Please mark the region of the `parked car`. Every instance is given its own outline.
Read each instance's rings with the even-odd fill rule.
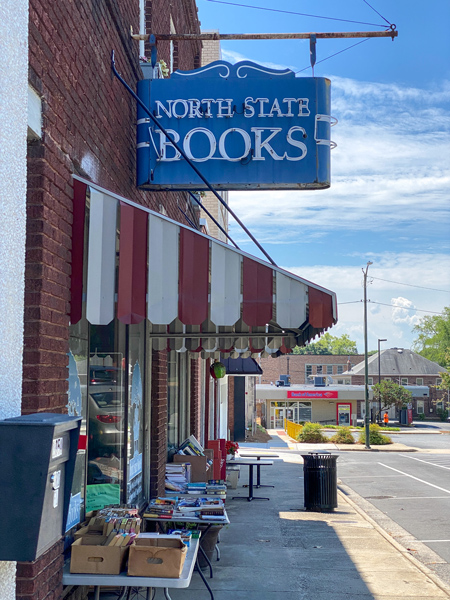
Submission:
[[[89,458],[91,459],[108,454],[120,455],[123,447],[124,425],[124,391],[123,387],[117,386],[110,386],[102,385],[90,390],[88,397],[89,443]]]
[[[89,385],[116,385],[119,383],[120,371],[119,367],[105,366],[90,366],[90,374]]]

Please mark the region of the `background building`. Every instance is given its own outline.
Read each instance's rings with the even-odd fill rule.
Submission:
[[[438,418],[439,411],[448,410],[448,391],[440,390],[436,388],[442,381],[442,373],[447,370],[438,364],[429,360],[410,350],[401,348],[393,348],[380,351],[380,365],[378,361],[378,353],[371,356],[368,361],[368,382],[371,386],[381,380],[391,380],[398,384],[403,386],[412,393],[413,414],[416,419],[422,415],[428,418]],[[365,371],[364,361],[342,374],[346,378],[350,377],[352,385],[360,385],[364,383]],[[391,409],[390,416],[395,417],[395,409]],[[358,411],[361,417],[361,404]],[[379,378],[379,366],[381,376]]]
[[[312,383],[311,377],[317,375],[330,376],[335,384],[351,384],[351,377],[343,373],[364,361],[364,355],[310,355],[290,354],[279,357],[275,360],[271,358],[261,358],[260,363],[263,373],[259,383],[264,384],[275,383],[280,377],[280,375],[288,375],[292,384],[299,384]]]

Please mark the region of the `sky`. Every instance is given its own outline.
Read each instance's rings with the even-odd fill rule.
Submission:
[[[336,336],[347,334],[357,342],[358,352],[364,352],[363,270],[370,260],[367,283],[368,315],[368,350],[377,350],[378,339],[387,339],[380,348],[411,348],[417,335],[412,329],[427,315],[440,314],[445,306],[450,306],[450,35],[450,2],[446,0],[395,0],[346,0],[342,3],[328,0],[230,0],[226,3],[216,0],[197,0],[202,30],[216,29],[223,33],[266,33],[379,31],[396,24],[398,38],[318,40],[314,76],[331,79],[331,114],[339,120],[331,135],[337,146],[331,153],[331,186],[328,190],[310,191],[230,192],[230,206],[280,267],[336,292],[338,301],[338,323],[329,332]],[[222,58],[232,63],[247,59],[274,68],[290,68],[300,77],[311,77],[308,40],[233,41],[221,41]],[[264,258],[235,222],[230,218],[230,234],[242,250]],[[292,12],[325,17],[329,19],[297,15]]]

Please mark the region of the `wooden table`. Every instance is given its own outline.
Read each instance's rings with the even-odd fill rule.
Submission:
[[[243,459],[237,459],[239,460],[229,461],[229,465],[236,465],[249,466],[249,483],[248,485],[249,493],[247,498],[240,496],[231,498],[234,499],[247,499],[249,502],[255,499],[270,500],[269,498],[255,497],[253,494],[254,481],[253,474],[253,467],[255,466],[259,467],[264,466],[273,466],[273,461],[265,460]]]
[[[258,461],[265,458],[279,458],[279,454],[267,453],[254,453],[250,454],[244,453],[239,455],[239,457],[246,458],[256,458]],[[254,487],[258,488],[263,487],[276,487],[273,485],[260,484],[260,467],[261,466],[257,465],[257,482]],[[246,485],[242,487],[247,487]]]
[[[185,588],[189,587],[194,569],[197,564],[199,544],[199,539],[192,539],[188,548],[186,558],[180,578],[168,578],[128,576],[126,571],[116,575],[76,574],[70,574],[70,561],[67,561],[63,570],[63,585],[94,586],[95,590],[95,600],[99,600],[101,587],[119,587],[123,589],[120,598],[124,598],[127,588],[147,588],[147,600],[151,600],[153,596],[153,591],[157,588],[163,588],[166,600],[170,600],[169,588]],[[214,600],[213,593],[200,569],[197,567],[201,577],[205,584],[210,594],[212,600]]]

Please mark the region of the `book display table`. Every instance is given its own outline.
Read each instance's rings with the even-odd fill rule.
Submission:
[[[155,517],[143,517],[144,525],[144,530],[146,522],[152,522],[156,523],[161,532],[165,532],[165,525],[168,523],[179,523],[201,525],[206,525],[205,529],[201,531],[201,535],[205,537],[212,526],[216,525],[222,526],[230,523],[225,509],[223,518],[211,517],[210,518],[206,517],[201,518],[184,513],[180,511],[175,511],[173,515],[170,519],[163,519]],[[210,572],[210,578],[214,577],[213,576],[212,564],[200,544],[199,550],[208,565]],[[219,561],[220,555],[217,546],[216,547]]]
[[[65,563],[63,573],[63,585],[90,586],[94,586],[95,594],[93,599],[100,600],[101,587],[117,587],[122,588],[122,593],[120,597],[123,597],[129,588],[147,588],[147,600],[151,600],[154,594],[155,588],[162,588],[166,599],[170,600],[169,588],[185,588],[189,587],[194,569],[197,563],[199,544],[199,539],[192,539],[188,549],[182,572],[180,578],[144,577],[136,577],[128,576],[126,572],[115,575],[75,574],[70,574],[70,561]],[[200,569],[198,570],[210,594],[212,600],[214,600],[213,594]]]

